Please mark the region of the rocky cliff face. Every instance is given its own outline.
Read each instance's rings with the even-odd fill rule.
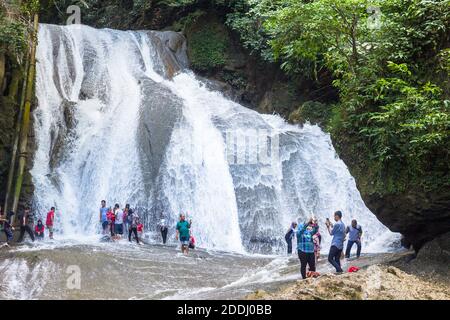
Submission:
[[[450,230],[450,190],[444,190],[438,193],[421,191],[409,190],[400,194],[381,195],[377,194],[363,195],[367,205],[383,224],[387,225],[391,230],[402,233],[404,237],[403,245],[407,247],[411,245],[417,250],[421,248],[428,241],[440,236],[446,237],[450,240],[450,234],[443,235]]]

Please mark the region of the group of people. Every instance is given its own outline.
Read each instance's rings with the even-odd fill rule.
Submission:
[[[132,234],[138,245],[142,243],[143,225],[136,210],[131,209],[129,204],[126,204],[124,209],[121,209],[119,204],[117,202],[112,209],[112,207],[106,207],[106,201],[102,199],[101,203],[99,219],[102,227],[102,234],[106,236],[109,232],[112,240],[118,240],[122,238],[124,231],[128,232],[128,240],[132,242]]]
[[[120,205],[116,203],[113,208],[106,206],[106,201],[102,199],[99,214],[99,218],[102,229],[102,234],[105,235],[110,234],[111,240],[118,240],[122,238],[124,231],[128,231],[128,240],[132,242],[132,234],[138,244],[142,244],[143,225],[138,214],[135,210],[131,209],[129,204],[126,204],[124,209],[120,209]],[[191,229],[192,221],[186,221],[186,216],[182,213],[176,226],[176,239],[181,241],[181,253],[188,254],[189,249],[195,249],[195,239],[191,233]],[[169,227],[164,218],[162,218],[159,222],[157,226],[161,234],[163,244],[166,244]]]
[[[297,222],[293,222],[285,236],[288,250],[288,254],[292,254],[292,243],[295,236],[297,237],[297,245],[298,257],[300,261],[300,271],[303,279],[316,275],[316,265],[320,257],[321,237],[317,220],[313,216],[308,221],[297,226]],[[337,273],[343,273],[340,261],[344,247],[344,243],[347,234],[349,235],[345,255],[346,259],[350,258],[351,249],[355,243],[357,246],[357,251],[356,255],[359,259],[361,252],[361,245],[362,229],[356,220],[352,220],[351,225],[346,227],[342,220],[342,212],[337,210],[334,214],[334,224],[327,218],[325,223],[328,232],[332,237],[331,245],[328,256],[329,263],[335,268]],[[308,274],[306,271],[307,265],[309,270]]]
[[[113,207],[106,207],[106,201],[102,199],[99,213],[99,219],[101,226],[103,235],[110,235],[110,239],[114,240],[118,240],[122,238],[125,232],[128,232],[128,239],[131,243],[132,235],[138,244],[142,244],[142,238],[144,226],[136,210],[132,209],[128,203],[122,210],[117,202]],[[46,215],[45,223],[33,213],[29,207],[25,207],[23,211],[17,217],[20,228],[20,234],[17,242],[23,242],[26,232],[34,243],[36,239],[40,240],[44,239],[45,229],[47,229],[49,238],[53,240],[53,228],[55,221],[55,207],[51,207],[50,211]],[[181,241],[181,252],[188,255],[189,249],[195,249],[195,239],[191,232],[192,220],[187,221],[185,214],[181,213],[176,226],[176,240]],[[13,234],[14,230],[13,223],[14,212],[10,211],[4,215],[0,205],[0,226],[6,237],[6,243],[9,244],[13,239]],[[164,217],[158,223],[157,227],[161,234],[163,244],[166,244],[169,228]]]
[[[49,234],[49,238],[53,240],[53,227],[55,216],[55,209],[53,206],[47,214],[44,228],[44,224],[41,218],[36,218],[35,214],[31,211],[30,207],[25,207],[23,212],[19,213],[17,218],[20,228],[20,234],[17,242],[22,242],[26,233],[29,235],[32,241],[45,239],[44,238],[45,226],[47,227]],[[13,218],[15,214],[13,211],[8,211],[10,212],[4,214],[0,205],[0,225],[6,237],[6,244],[9,244],[13,239],[13,231],[15,230],[13,226]]]

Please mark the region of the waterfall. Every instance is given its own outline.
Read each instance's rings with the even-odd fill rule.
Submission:
[[[364,242],[374,251],[386,249],[381,246],[391,234],[364,205],[353,179],[345,165],[336,155],[329,136],[316,126],[306,125],[302,127],[290,125],[276,115],[262,115],[225,98],[220,92],[212,91],[187,68],[186,44],[173,32],[99,30],[80,25],[58,26],[40,24],[36,90],[38,105],[34,112],[34,128],[37,148],[31,173],[35,187],[34,208],[43,215],[53,205],[57,210],[55,230],[60,237],[75,238],[94,235],[99,232],[98,209],[101,200],[105,199],[109,205],[130,203],[142,216],[149,234],[156,234],[156,222],[163,216],[174,226],[180,212],[184,212],[193,222],[192,229],[200,247],[241,252],[280,252],[284,247],[284,234],[292,221],[304,220],[314,213],[321,223],[336,210],[342,210],[345,224],[355,217],[365,230]],[[325,247],[331,238],[322,230]]]

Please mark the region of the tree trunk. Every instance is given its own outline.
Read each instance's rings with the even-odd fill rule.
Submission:
[[[22,118],[23,117],[23,113],[25,101],[25,97],[27,84],[27,73],[23,77],[20,100],[19,109],[17,116],[15,131],[9,170],[8,172],[8,176],[4,206],[4,212],[7,212],[8,208],[11,191],[13,185],[13,181],[15,168],[20,135]],[[28,72],[30,59],[29,52],[26,53],[25,59],[26,61],[24,70]]]
[[[20,69],[18,68],[14,68],[12,73],[11,80],[9,85],[9,89],[8,94],[9,99],[15,103],[17,103],[17,97],[20,80],[22,73]]]
[[[27,153],[28,135],[30,123],[30,117],[31,101],[33,97],[33,87],[35,78],[36,60],[35,56],[37,43],[38,21],[38,14],[34,13],[34,23],[31,48],[29,69],[28,73],[25,100],[20,138],[20,147],[18,171],[15,189],[13,205],[12,208],[14,212],[17,212],[18,205],[21,192],[24,171],[27,159]]]
[[[5,73],[5,55],[4,53],[0,51],[0,96],[3,95],[4,87],[3,88]]]

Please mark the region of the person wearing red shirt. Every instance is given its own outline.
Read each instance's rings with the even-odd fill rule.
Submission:
[[[111,206],[107,214],[107,218],[110,226],[111,237],[114,237],[115,235],[114,231],[115,223],[115,216],[114,211],[113,213]]]
[[[41,219],[39,219],[38,222],[35,227],[35,235],[37,239],[43,239],[44,237],[44,226]]]
[[[52,239],[53,239],[53,229],[54,223],[55,207],[51,207],[51,209],[47,214],[46,221],[46,225],[49,231],[49,238]]]

